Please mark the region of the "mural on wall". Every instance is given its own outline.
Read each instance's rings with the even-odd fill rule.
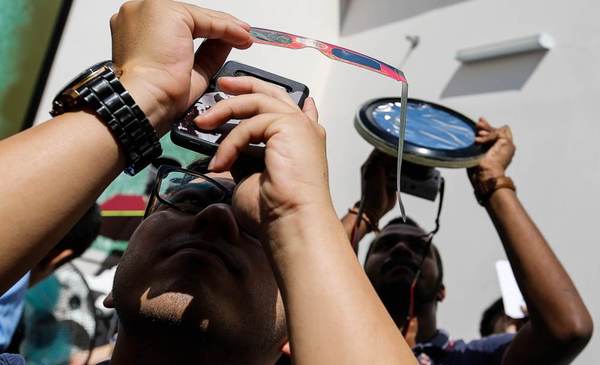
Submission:
[[[0,0],[0,29],[2,29],[2,39],[0,46],[0,139],[11,135],[31,125],[50,67],[72,0],[46,0],[42,1],[30,0]]]

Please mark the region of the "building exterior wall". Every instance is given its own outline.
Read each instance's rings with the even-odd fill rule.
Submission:
[[[597,206],[600,202],[600,154],[596,148],[600,129],[597,105],[600,94],[600,24],[597,20],[600,3],[586,0],[563,1],[519,0],[419,1],[430,5],[430,9],[408,9],[417,15],[405,19],[402,8],[416,5],[416,1],[382,1],[352,0],[348,5],[339,43],[396,65],[400,64],[408,49],[407,34],[420,35],[420,42],[403,67],[409,81],[409,96],[439,102],[474,118],[484,115],[495,125],[510,124],[518,150],[508,173],[515,180],[518,195],[573,278],[597,324],[600,320],[599,263],[600,250],[595,230],[598,218]],[[446,180],[446,199],[441,219],[442,228],[435,239],[445,263],[447,298],[439,307],[439,325],[449,330],[454,337],[476,338],[481,312],[500,295],[493,262],[505,257],[501,244],[485,211],[476,202],[464,171],[443,169],[442,173]],[[359,198],[360,184],[357,171],[371,149],[352,128],[352,119],[359,105],[371,98],[399,94],[396,85],[370,76],[349,78],[347,70],[336,65],[331,70],[320,106],[322,122],[327,128],[330,176],[336,206],[340,215]],[[547,53],[506,58],[464,67],[454,59],[457,50],[535,34],[548,31],[556,41],[556,47]],[[405,197],[405,204],[409,214],[426,227],[433,227],[436,205],[426,201]],[[596,363],[600,361],[600,344],[597,334],[575,364]]]

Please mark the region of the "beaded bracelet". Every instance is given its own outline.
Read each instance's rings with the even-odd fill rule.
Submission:
[[[363,211],[361,215],[360,213],[360,219],[366,223],[368,228],[372,231],[375,232],[379,232],[379,229],[364,212]],[[359,210],[356,206],[352,208],[348,209],[348,213],[359,216]]]

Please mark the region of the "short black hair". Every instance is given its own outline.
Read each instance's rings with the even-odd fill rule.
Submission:
[[[51,254],[63,251],[69,249],[73,250],[73,258],[81,256],[91,245],[98,235],[100,231],[101,221],[101,216],[99,206],[95,203],[80,219],[51,251]]]
[[[399,225],[397,224],[403,225],[407,225],[416,227],[422,230],[423,230],[421,226],[413,219],[412,218],[407,216],[405,221],[402,217],[397,217],[388,222],[384,227],[385,228],[392,225]]]
[[[435,256],[436,263],[438,267],[439,274],[437,282],[437,286],[438,288],[442,287],[444,274],[443,265],[440,253],[436,245],[432,243],[431,245],[434,252]],[[384,227],[384,229],[392,225],[407,225],[415,227],[420,229],[424,231],[422,227],[413,219],[407,216],[405,221],[402,217],[396,217],[387,223]],[[374,244],[371,244],[366,254],[366,258],[368,258],[370,254]]]
[[[504,308],[502,296],[495,301],[484,311],[481,319],[480,324],[479,330],[481,337],[485,337],[494,334],[494,325],[500,316],[504,315]]]

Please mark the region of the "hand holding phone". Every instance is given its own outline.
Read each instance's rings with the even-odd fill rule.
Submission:
[[[217,89],[217,81],[220,77],[229,76],[251,76],[274,84],[284,89],[298,106],[302,108],[305,100],[309,93],[309,89],[303,84],[256,68],[233,61],[229,61],[222,67],[212,79],[206,92],[190,107],[181,120],[175,123],[171,132],[171,138],[175,144],[208,155],[213,155],[222,141],[235,126],[239,124],[240,120],[232,119],[213,130],[205,130],[198,128],[194,122],[194,118],[206,112],[219,101],[233,97]],[[256,157],[262,156],[264,152],[264,144],[251,144],[245,152],[250,155]]]

